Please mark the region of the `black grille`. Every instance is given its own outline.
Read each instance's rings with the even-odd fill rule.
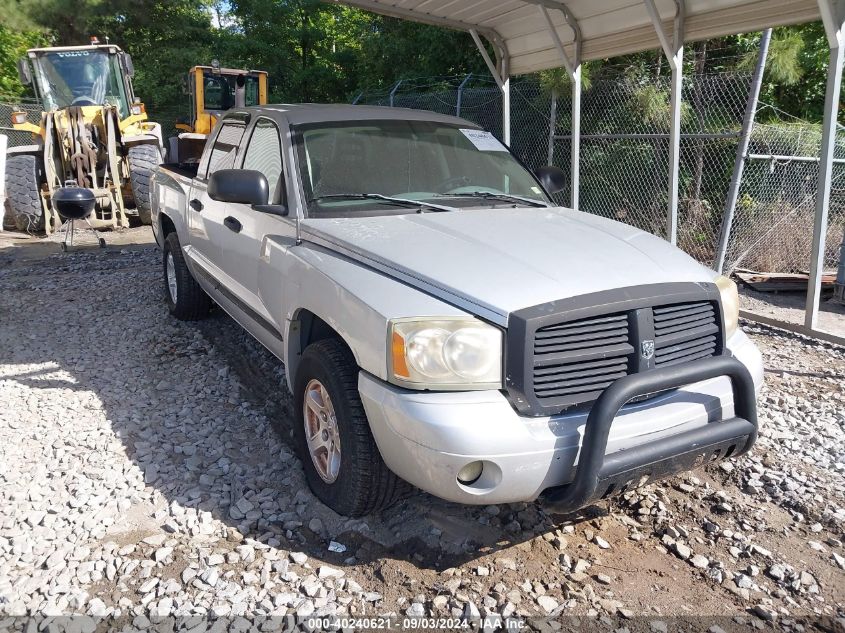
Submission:
[[[710,302],[697,302],[662,306],[653,308],[655,352],[655,367],[676,365],[715,355],[720,342],[720,329],[715,306]]]
[[[621,299],[618,291],[588,295],[565,302],[546,304],[511,314],[508,330],[507,387],[511,400],[520,412],[533,415],[549,415],[592,402],[611,384],[626,375],[659,367],[683,364],[722,353],[723,343],[718,289],[708,284],[672,284],[625,289]]]
[[[536,332],[534,343],[534,360],[533,383],[535,396],[541,400],[565,398],[577,402],[594,399],[615,380],[628,374],[630,357],[634,350],[630,342],[628,313],[618,313],[605,316],[578,320],[567,323],[543,327]]]

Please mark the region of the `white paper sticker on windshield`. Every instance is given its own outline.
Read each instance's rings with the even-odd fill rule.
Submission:
[[[459,130],[471,141],[476,148],[482,151],[493,151],[508,152],[507,148],[489,132],[482,130],[466,129]]]

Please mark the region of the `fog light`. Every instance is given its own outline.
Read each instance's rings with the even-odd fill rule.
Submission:
[[[482,473],[483,467],[483,463],[480,461],[474,461],[464,466],[458,473],[457,478],[460,483],[466,485],[471,485],[479,479]]]
[[[13,123],[18,125],[23,124],[27,122],[27,114],[24,112],[17,111],[12,113],[11,118]]]

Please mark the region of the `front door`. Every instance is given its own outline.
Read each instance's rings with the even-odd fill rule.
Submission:
[[[257,210],[246,204],[230,204],[228,210],[228,228],[222,242],[221,264],[232,277],[241,299],[247,302],[252,310],[266,317],[271,318],[259,295],[259,270],[266,259],[263,249],[268,236],[288,237],[293,241],[295,237],[295,221],[293,217],[282,217]],[[248,132],[249,138],[241,163],[241,169],[260,171],[266,177],[269,185],[269,203],[273,205],[285,203],[284,173],[280,132],[276,124],[268,118],[258,117]]]
[[[223,259],[223,244],[227,240],[229,231],[224,225],[225,218],[229,216],[229,203],[213,200],[207,195],[207,185],[209,176],[219,169],[235,168],[238,150],[246,128],[246,120],[241,117],[227,117],[221,125],[210,150],[200,164],[197,176],[192,187],[187,206],[190,235],[190,248],[185,251],[209,273],[219,281],[226,282],[226,274]]]

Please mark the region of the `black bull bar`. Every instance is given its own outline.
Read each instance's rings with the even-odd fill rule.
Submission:
[[[547,490],[542,497],[542,503],[550,512],[563,513],[572,512],[611,494],[702,465],[710,461],[743,454],[750,450],[756,440],[758,429],[755,388],[751,375],[743,364],[733,357],[717,356],[688,364],[632,374],[619,379],[609,386],[594,403],[587,419],[573,483]],[[605,455],[609,432],[614,419],[625,404],[633,398],[683,386],[721,376],[729,377],[732,385],[735,417],[707,424],[697,428]]]

